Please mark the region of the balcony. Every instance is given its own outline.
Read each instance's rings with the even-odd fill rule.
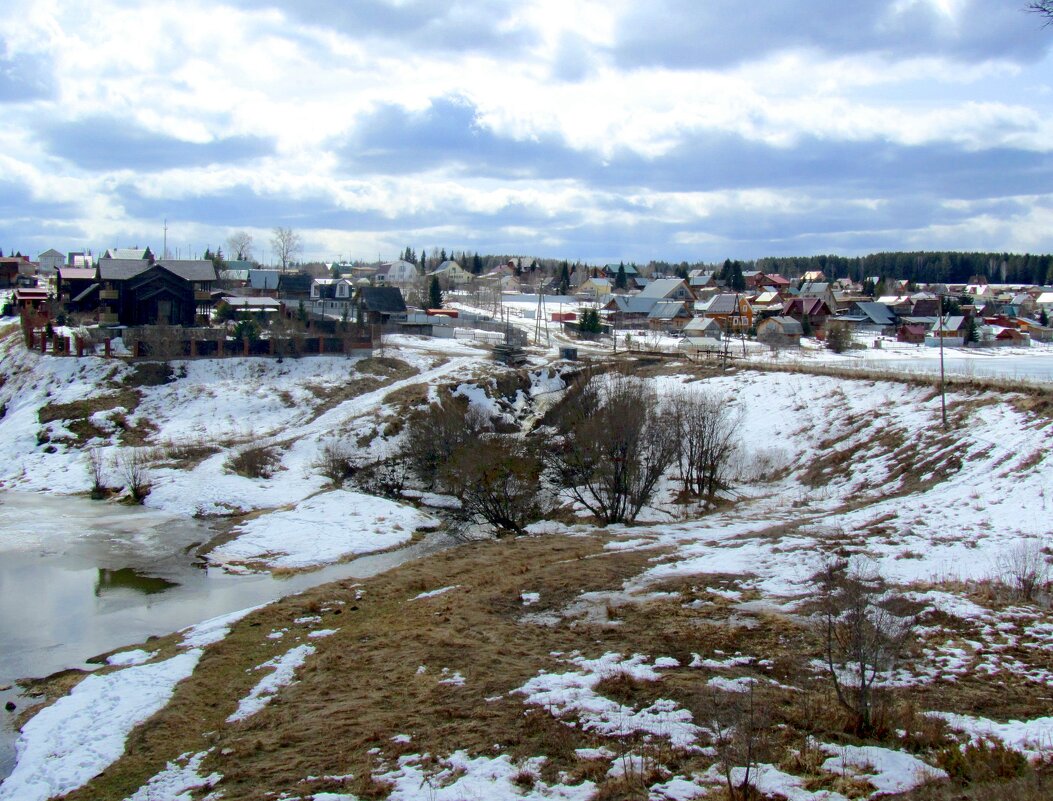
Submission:
[[[99,317],[99,325],[118,325],[118,316],[114,313],[100,312]]]
[[[194,294],[195,302],[198,303],[209,303],[212,299],[211,293],[208,291],[199,290],[195,290]]]
[[[102,301],[115,301],[119,299],[119,291],[112,289],[104,289],[99,291],[99,299]]]

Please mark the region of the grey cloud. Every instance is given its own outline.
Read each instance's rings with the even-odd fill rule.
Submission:
[[[192,143],[148,131],[127,121],[108,117],[94,117],[73,122],[44,125],[39,132],[44,143],[50,153],[68,160],[85,169],[99,171],[125,169],[146,173],[179,167],[191,167],[240,162],[266,156],[273,152],[273,145],[269,140],[249,136],[231,137],[204,144]]]
[[[521,49],[537,42],[535,33],[510,24],[520,5],[512,0],[455,0],[449,3],[438,0],[408,0],[396,3],[386,0],[297,0],[257,2],[253,0],[234,0],[234,4],[255,10],[263,6],[279,9],[301,23],[337,29],[349,35],[392,40],[405,51],[478,50],[496,52]]]
[[[964,0],[958,21],[949,20],[929,3],[917,2],[896,14],[887,0],[802,0],[798,2],[741,3],[734,0],[710,0],[704,4],[693,0],[661,0],[639,5],[622,21],[613,52],[616,60],[626,66],[719,67],[761,57],[772,52],[794,48],[809,48],[832,54],[880,53],[894,57],[943,56],[967,62],[1003,59],[1025,62],[1038,61],[1048,50],[1052,41],[1035,18],[1022,12],[1022,4]]]
[[[774,147],[727,133],[699,132],[689,135],[668,153],[653,160],[623,149],[604,160],[594,153],[573,150],[556,137],[521,141],[499,136],[477,121],[476,110],[464,100],[443,97],[423,113],[410,113],[396,106],[384,106],[359,121],[355,135],[337,149],[350,175],[407,174],[442,169],[463,178],[576,180],[594,188],[612,191],[708,191],[767,188],[781,189],[802,188],[835,196],[846,192],[866,198],[908,193],[935,194],[961,199],[1043,193],[1053,184],[1053,155],[1007,148],[970,150],[948,143],[907,146],[880,140],[847,142],[805,137],[791,147]]]

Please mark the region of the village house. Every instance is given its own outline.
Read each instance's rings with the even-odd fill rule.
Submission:
[[[358,289],[356,299],[358,312],[357,317],[358,321],[371,325],[383,325],[392,322],[406,322],[408,310],[401,292],[397,287],[383,287],[363,286]]]
[[[65,264],[65,258],[62,253],[52,248],[39,254],[37,260],[39,273],[48,276],[55,275],[58,270]]]
[[[743,333],[752,328],[754,319],[754,311],[746,295],[726,293],[715,295],[704,302],[696,302],[695,311],[698,315],[716,320],[724,331],[728,333]]]
[[[416,265],[404,260],[383,263],[372,278],[376,286],[395,286],[405,292],[416,287],[421,279]]]
[[[160,324],[192,326],[198,317],[209,318],[212,304],[211,291],[218,275],[211,260],[168,260],[152,263],[147,259],[122,259],[104,258],[99,261],[98,271],[100,308],[99,319],[100,324],[118,324],[130,326]]]
[[[709,351],[718,349],[723,333],[721,325],[716,319],[695,316],[682,329],[684,336],[677,348],[688,352]]]
[[[807,327],[814,335],[825,329],[827,319],[833,315],[831,309],[824,299],[813,297],[797,297],[786,301],[783,307],[782,316],[787,316],[797,320],[804,327],[807,318]]]
[[[800,341],[803,334],[803,329],[800,322],[790,317],[775,316],[762,319],[757,324],[757,340],[775,348],[787,348],[800,347]]]
[[[428,274],[429,279],[433,277],[439,280],[440,287],[445,290],[461,288],[469,283],[472,278],[471,274],[462,268],[456,261],[450,260],[446,260],[440,264],[438,268]]]

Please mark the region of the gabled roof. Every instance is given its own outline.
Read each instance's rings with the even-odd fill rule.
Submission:
[[[64,254],[60,252],[53,248],[52,248],[38,255],[38,259],[42,259],[46,257],[52,257],[56,256],[64,259],[65,258]]]
[[[227,295],[221,301],[234,308],[254,310],[279,309],[282,303],[276,299],[268,297]]]
[[[711,298],[703,305],[696,304],[696,309],[706,315],[721,314],[735,314],[738,310],[737,303],[738,295],[725,293],[715,295]]]
[[[798,297],[787,300],[783,307],[783,316],[794,310],[798,310],[802,314],[813,315],[822,314],[825,306],[826,313],[830,314],[830,309],[827,303],[822,298],[810,297]]]
[[[277,288],[280,292],[309,294],[313,279],[309,274],[299,273],[285,273],[279,275],[278,284]]]
[[[102,258],[116,260],[142,260],[146,258],[146,254],[149,248],[113,248],[106,251]]]
[[[803,335],[803,327],[800,322],[790,317],[779,316],[766,318],[758,323],[758,329],[772,325],[777,325],[785,335]]]
[[[99,279],[104,280],[117,281],[128,280],[146,271],[152,266],[148,260],[142,259],[124,259],[102,258],[99,262]]]
[[[662,299],[667,297],[685,284],[684,280],[679,278],[667,278],[663,279],[657,279],[649,283],[644,290],[640,292],[639,297],[645,297]]]
[[[807,295],[826,294],[830,289],[830,284],[825,282],[806,282],[800,287],[799,294],[802,295]]]
[[[942,328],[946,331],[957,331],[961,329],[965,321],[965,316],[949,316],[945,318]],[[941,329],[940,322],[937,321],[933,323],[931,330],[938,331]]]
[[[621,266],[622,268],[623,266],[625,275],[629,276],[636,275],[638,272],[636,268],[629,264],[620,265],[618,264],[607,264],[603,268],[612,274],[616,274]]]
[[[173,260],[169,259],[156,262],[184,280],[193,282],[218,280],[214,263],[210,260]]]
[[[613,310],[620,313],[633,314],[648,315],[654,307],[660,300],[656,298],[642,297],[638,295],[614,295],[607,303],[608,307],[615,305]]]
[[[684,333],[693,332],[702,332],[710,329],[721,330],[719,322],[713,318],[695,316],[683,327]]]
[[[67,281],[70,280],[94,280],[96,277],[96,270],[93,268],[80,268],[61,266],[57,271],[61,280]]]
[[[264,290],[277,289],[281,272],[277,270],[250,269],[248,279],[250,288],[258,290]]]
[[[248,282],[250,269],[226,269],[218,272],[219,280],[228,281],[235,281]]]
[[[407,309],[402,293],[397,287],[378,287],[364,286],[359,289],[358,297],[363,307],[367,311],[385,314],[399,314],[406,313]]]
[[[894,325],[895,321],[895,317],[889,308],[881,303],[873,302],[856,302],[856,308],[875,325],[888,326]]]
[[[648,319],[671,320],[678,316],[681,312],[686,312],[686,306],[684,302],[680,301],[671,301],[659,300],[650,311],[648,315]]]

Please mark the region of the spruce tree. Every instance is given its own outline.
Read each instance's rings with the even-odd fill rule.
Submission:
[[[625,270],[624,263],[620,263],[616,275],[614,285],[615,289],[627,289],[627,276]]]
[[[432,276],[429,286],[429,293],[428,298],[429,308],[438,309],[443,307],[443,294],[441,290],[437,276]]]

